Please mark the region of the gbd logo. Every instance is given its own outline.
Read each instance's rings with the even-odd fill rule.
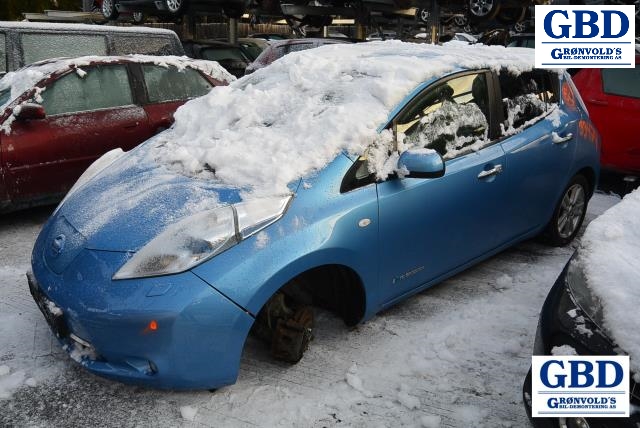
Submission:
[[[608,6],[562,6],[540,5],[535,8],[536,41],[535,46],[535,55],[536,67],[551,68],[567,68],[571,67],[590,68],[635,68],[635,9],[634,5]]]
[[[624,370],[622,365],[616,361],[604,360],[597,360],[595,366],[591,361],[577,360],[571,360],[566,365],[564,360],[550,360],[542,364],[540,371],[540,379],[543,385],[550,389],[559,388],[589,388],[594,386],[598,388],[612,388],[620,385],[624,377]]]
[[[570,15],[567,10],[551,10],[544,18],[544,30],[547,35],[554,39],[572,38],[581,39],[591,39],[599,36],[605,39],[616,39],[624,36],[629,32],[630,22],[626,14],[617,10],[603,10],[599,12],[588,10],[573,10]],[[616,31],[614,35],[614,19]]]
[[[532,361],[532,386],[531,397],[533,417],[598,417],[602,416],[613,417],[629,417],[629,356],[533,356]]]

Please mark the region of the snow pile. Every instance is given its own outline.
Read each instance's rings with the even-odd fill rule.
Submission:
[[[32,64],[14,72],[7,73],[0,81],[0,93],[10,88],[11,94],[5,102],[0,105],[0,113],[18,97],[52,74],[63,72],[68,69],[75,69],[81,78],[87,73],[80,69],[96,62],[105,63],[110,63],[124,61],[155,64],[164,67],[174,66],[181,71],[188,67],[196,69],[220,81],[227,82],[232,82],[236,78],[230,74],[216,62],[212,61],[196,60],[185,57],[169,56],[128,55],[126,56],[87,56],[75,58],[69,58],[46,60]]]
[[[589,225],[583,237],[579,260],[585,272],[588,285],[599,298],[603,309],[605,328],[612,335],[615,342],[630,355],[631,370],[637,373],[640,372],[640,342],[637,335],[637,329],[640,324],[640,312],[638,308],[640,301],[640,234],[640,189],[626,196],[618,205],[611,208]]]
[[[286,192],[287,184],[325,166],[342,151],[358,156],[379,139],[378,127],[386,123],[393,108],[421,83],[456,70],[471,68],[504,68],[515,74],[532,69],[534,64],[533,52],[490,46],[437,46],[389,41],[361,44],[342,44],[323,46],[316,49],[289,54],[265,68],[189,103],[177,110],[175,126],[155,141],[150,151],[153,159],[189,176],[218,179],[226,183],[260,193],[273,194]],[[477,114],[472,114],[469,119],[476,123]]]

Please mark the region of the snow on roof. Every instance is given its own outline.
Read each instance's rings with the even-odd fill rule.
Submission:
[[[156,64],[164,67],[173,66],[182,69],[189,67],[196,69],[218,80],[228,82],[235,81],[235,77],[230,74],[216,62],[212,61],[198,60],[191,59],[187,57],[167,56],[132,55],[124,56],[87,56],[75,58],[68,58],[50,59],[29,65],[17,71],[7,73],[0,81],[0,92],[11,87],[11,95],[0,107],[0,114],[14,100],[25,92],[50,75],[71,68],[80,68],[96,62],[106,63],[123,61]]]
[[[139,26],[133,26],[129,27],[123,26],[99,25],[68,23],[44,23],[34,22],[12,21],[0,21],[0,29],[25,29],[34,30],[79,31],[97,33],[112,33],[116,32],[125,33],[136,33],[157,34],[177,36],[174,31],[162,28],[154,28]]]
[[[311,50],[292,53],[226,87],[217,88],[209,94],[186,104],[175,113],[175,126],[159,136],[147,148],[155,161],[165,164],[176,172],[202,178],[215,178],[231,185],[247,189],[251,192],[269,194],[287,192],[287,184],[325,166],[340,153],[362,154],[366,148],[381,137],[377,129],[386,122],[392,109],[421,83],[457,70],[477,68],[506,69],[516,74],[534,68],[534,50],[491,46],[439,46],[388,41],[353,44],[330,44]]]
[[[631,369],[636,373],[640,373],[640,341],[637,334],[637,330],[640,323],[640,265],[638,261],[640,257],[640,188],[628,195],[618,204],[590,223],[582,239],[579,259],[586,276],[588,285],[599,298],[603,308],[604,326],[617,344],[630,355]]]

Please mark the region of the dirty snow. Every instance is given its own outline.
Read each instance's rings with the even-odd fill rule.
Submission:
[[[315,339],[301,362],[293,366],[273,361],[261,341],[250,339],[244,352],[238,383],[215,391],[182,392],[162,391],[129,386],[93,376],[80,367],[58,345],[28,291],[24,272],[28,269],[30,251],[38,231],[50,211],[39,209],[0,218],[0,390],[1,399],[0,426],[100,426],[108,422],[115,425],[171,427],[176,426],[230,427],[281,426],[398,426],[499,428],[529,426],[521,400],[522,381],[527,372],[540,308],[549,290],[574,248],[550,248],[535,242],[525,242],[433,288],[419,294],[356,327],[347,329],[337,317],[318,310]],[[619,199],[597,193],[589,207],[586,224]],[[498,291],[496,282],[508,283],[511,277],[511,286]]]
[[[640,189],[625,196],[622,202],[610,209],[595,221],[591,223],[584,234],[579,262],[585,272],[588,285],[599,298],[603,308],[604,328],[609,331],[617,345],[630,354],[630,368],[636,373],[640,372],[640,341],[638,341],[637,329],[640,324],[640,312],[637,307],[640,300],[640,236]]]
[[[458,69],[486,67],[496,69],[503,66],[513,73],[531,70],[534,64],[533,52],[490,46],[439,46],[388,41],[363,44],[337,44],[289,54],[269,66],[183,106],[175,114],[176,124],[156,140],[148,152],[153,159],[183,173],[199,177],[215,177],[223,182],[258,193],[275,194],[285,193],[287,184],[325,166],[342,151],[361,156],[369,145],[384,137],[389,144],[387,136],[379,137],[378,127],[385,124],[392,109],[421,83]]]

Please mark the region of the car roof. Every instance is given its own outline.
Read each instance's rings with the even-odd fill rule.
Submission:
[[[300,38],[298,39],[289,39],[273,41],[270,45],[275,47],[280,46],[293,44],[310,43],[328,44],[341,43],[353,43],[351,40],[343,38]]]
[[[44,23],[24,22],[0,21],[0,29],[23,29],[43,31],[49,30],[62,31],[78,31],[94,33],[139,33],[178,36],[174,31],[162,28],[154,28],[139,26],[120,26],[102,25],[80,24]]]

